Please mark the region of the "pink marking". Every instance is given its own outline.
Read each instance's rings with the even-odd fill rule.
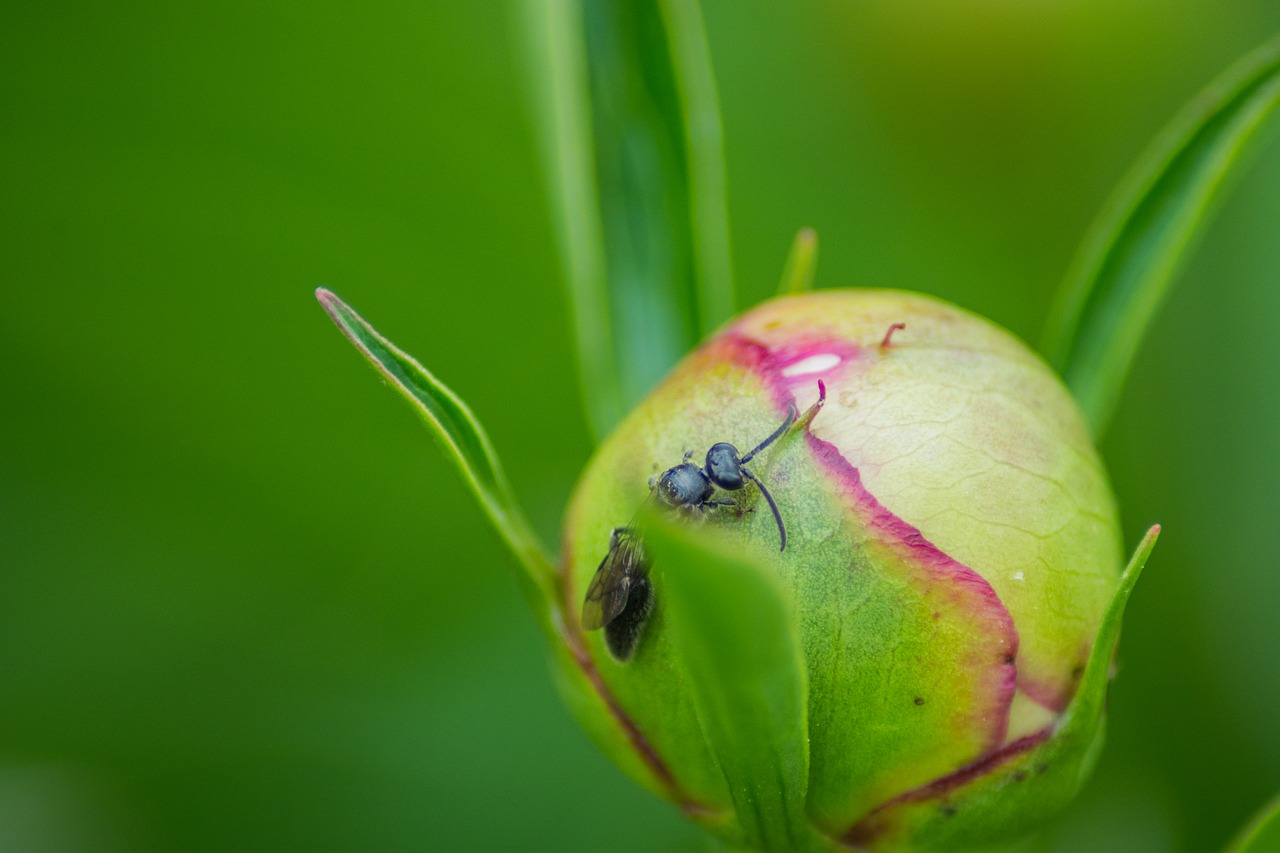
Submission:
[[[1011,617],[992,587],[977,573],[948,555],[924,537],[920,531],[893,513],[876,499],[862,484],[859,471],[843,457],[834,445],[807,432],[806,437],[816,461],[826,469],[836,484],[846,505],[857,514],[877,542],[902,558],[907,565],[916,569],[914,580],[927,598],[937,589],[965,614],[974,614],[985,635],[995,642],[985,650],[991,655],[971,662],[972,671],[986,681],[984,694],[990,698],[990,713],[980,715],[990,719],[986,750],[996,749],[1004,740],[1008,727],[1009,710],[1017,685],[1016,661],[1018,636]],[[934,611],[934,618],[939,618],[941,611]]]
[[[1003,743],[1008,731],[1010,706],[1017,688],[1018,635],[1010,614],[986,580],[938,548],[919,531],[881,504],[863,485],[858,469],[832,444],[806,431],[805,437],[817,462],[825,467],[851,511],[856,512],[875,541],[900,557],[912,571],[911,582],[927,597],[935,593],[951,601],[960,612],[971,615],[991,642],[983,647],[982,657],[971,662],[970,671],[981,680],[979,695],[988,697],[988,712],[979,714],[977,723],[986,723],[984,754],[993,754]],[[773,349],[758,340],[730,330],[711,344],[706,354],[712,359],[723,358],[755,373],[769,389],[780,412],[796,402],[796,392],[818,378],[821,398],[825,398],[826,381],[837,382],[865,362],[869,351],[845,340],[817,339],[790,342]],[[784,369],[827,354],[838,354],[841,360],[817,374],[806,371],[795,376],[784,375]],[[934,611],[939,619],[945,607]]]
[[[860,847],[876,840],[892,828],[890,817],[893,807],[939,798],[1035,748],[1049,738],[1051,730],[1047,728],[1017,740],[974,762],[922,786],[899,795],[878,806],[847,830],[840,838],[843,843]]]
[[[727,332],[710,345],[715,354],[752,371],[762,378],[773,394],[775,403],[780,411],[785,411],[788,405],[796,404],[796,393],[813,387],[815,379],[822,385],[822,399],[825,399],[825,382],[834,382],[851,366],[865,357],[866,350],[845,340],[835,339],[818,339],[788,343],[772,349],[762,342],[735,332]]]
[[[1063,712],[1070,703],[1078,680],[1065,685],[1035,680],[1024,674],[1020,674],[1018,685],[1019,689],[1031,700],[1045,709],[1059,713]]]

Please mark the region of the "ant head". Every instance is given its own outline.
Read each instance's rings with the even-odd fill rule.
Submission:
[[[722,489],[733,491],[743,488],[745,481],[737,448],[726,442],[721,442],[712,446],[708,451],[706,457],[706,474],[714,484]]]

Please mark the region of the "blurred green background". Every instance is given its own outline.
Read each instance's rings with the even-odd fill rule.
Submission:
[[[548,539],[590,444],[581,418],[549,214],[533,133],[513,7],[503,3],[298,4],[16,3],[0,8],[0,850],[699,850],[701,835],[600,758],[559,705],[505,553],[412,412],[385,389],[314,303],[312,288],[327,284],[465,397],[487,426],[521,498]],[[1227,65],[1280,28],[1275,0],[1012,0],[780,3],[709,0],[704,6],[723,104],[740,305],[771,294],[794,230],[812,224],[822,236],[818,286],[893,286],[930,292],[992,317],[1032,342],[1081,233],[1123,171],[1179,106]],[[1153,520],[1166,530],[1131,605],[1111,700],[1110,742],[1094,780],[1051,834],[1050,850],[1198,851],[1216,849],[1280,784],[1280,347],[1280,145],[1268,145],[1220,214],[1145,346],[1118,418],[1104,443],[1131,545]]]

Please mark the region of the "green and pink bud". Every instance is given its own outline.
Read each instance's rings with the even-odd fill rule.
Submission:
[[[661,559],[644,567],[653,595],[631,655],[622,661],[607,648],[606,633],[580,621],[584,598],[609,551],[612,531],[630,524],[650,501],[652,480],[685,458],[701,467],[709,447],[727,441],[745,453],[775,431],[793,407],[802,415],[748,464],[775,501],[788,538],[781,552],[779,527],[757,484],[715,494],[719,504],[674,514],[735,540],[782,581],[794,615],[806,682],[808,765],[804,818],[827,847],[873,850],[968,849],[1017,834],[1064,806],[1088,771],[1101,738],[1102,694],[1114,639],[1113,625],[1099,637],[1118,592],[1122,558],[1115,502],[1086,426],[1060,380],[1016,338],[985,320],[927,296],[885,291],[828,291],[772,301],[742,316],[685,359],[602,445],[577,486],[564,531],[562,687],[581,723],[629,774],[732,843],[742,843],[735,798],[701,728],[688,670],[670,624]]]

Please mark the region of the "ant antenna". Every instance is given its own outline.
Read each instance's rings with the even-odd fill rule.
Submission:
[[[794,404],[790,404],[787,417],[783,423],[767,438],[760,444],[744,456],[740,458],[739,463],[744,465],[748,462],[758,453],[767,447],[781,436],[794,421],[797,415],[797,411]],[[753,477],[751,478],[759,484],[759,481]],[[775,515],[778,514],[775,507]],[[772,498],[770,502],[772,506]]]
[[[764,485],[755,475],[745,468],[741,468],[741,473],[755,484],[765,498],[772,511],[780,533],[781,542],[780,551],[784,551],[786,544],[786,530],[776,503],[767,489]]]

